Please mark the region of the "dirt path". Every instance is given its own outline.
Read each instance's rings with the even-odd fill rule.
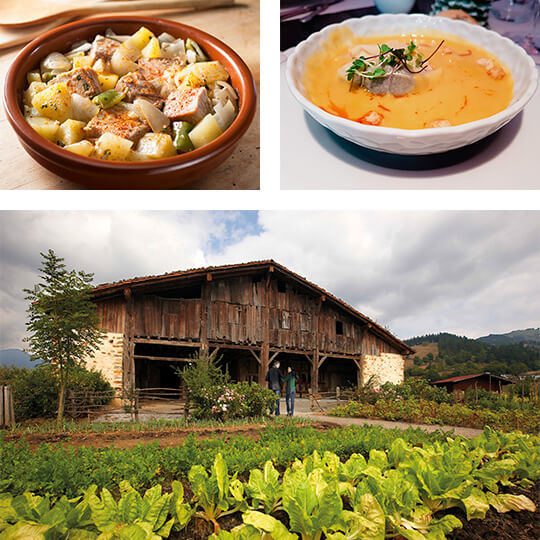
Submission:
[[[483,430],[463,427],[417,424],[394,421],[388,421],[376,419],[350,418],[334,417],[322,414],[315,414],[308,412],[300,412],[298,416],[306,417],[316,422],[332,423],[341,426],[349,426],[354,425],[361,426],[365,424],[372,425],[379,425],[385,428],[393,429],[396,428],[404,430],[409,427],[416,428],[420,428],[425,431],[432,432],[439,430],[448,431],[453,430],[456,435],[460,435],[468,438],[472,438],[481,434]]]

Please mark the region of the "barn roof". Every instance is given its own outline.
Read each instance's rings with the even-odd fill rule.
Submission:
[[[485,376],[489,376],[493,379],[499,380],[504,383],[511,384],[512,381],[502,377],[485,372],[483,373],[460,376],[455,377],[441,380],[433,382],[434,385],[448,383],[460,382],[461,381],[478,378]]]
[[[322,296],[365,324],[369,325],[370,329],[382,338],[394,344],[406,354],[414,353],[414,349],[396,337],[387,330],[343,301],[317,285],[273,260],[269,259],[236,264],[204,267],[178,271],[157,275],[137,277],[121,281],[97,285],[94,289],[94,296],[97,298],[119,294],[126,288],[135,289],[182,279],[202,277],[209,274],[213,277],[224,277],[247,273],[254,273],[264,270],[272,269],[284,275],[320,296]]]

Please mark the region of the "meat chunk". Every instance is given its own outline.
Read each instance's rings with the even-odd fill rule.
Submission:
[[[377,112],[375,111],[371,111],[364,115],[361,119],[360,117],[359,122],[364,124],[378,126],[376,125],[380,125],[383,120],[383,116]]]
[[[493,66],[492,68],[488,69],[487,74],[492,78],[496,80],[499,80],[505,77],[505,73],[504,69],[499,66]]]
[[[101,58],[105,62],[110,62],[112,56],[117,48],[119,47],[120,43],[112,39],[99,35],[97,35],[92,44],[91,48],[89,52],[89,56],[92,60],[94,62]]]
[[[415,82],[414,75],[404,70],[396,71],[393,75],[381,78],[369,79],[365,80],[365,89],[372,93],[380,95],[389,93],[393,95],[404,95],[412,91],[415,86]]]
[[[86,135],[90,138],[98,137],[105,133],[110,133],[131,141],[136,142],[146,133],[150,130],[149,126],[135,114],[119,106],[115,106],[108,109],[103,109],[91,119],[84,129]]]
[[[141,97],[146,99],[159,108],[163,106],[164,101],[155,85],[149,81],[138,71],[123,76],[117,83],[115,88],[117,91],[125,93],[127,101],[132,101],[138,97]]]
[[[211,112],[212,106],[205,87],[195,89],[179,90],[171,93],[167,99],[164,110],[165,115],[174,121],[183,120],[195,125]]]
[[[54,79],[54,83],[65,83],[68,89],[72,93],[76,93],[85,97],[91,97],[101,92],[101,87],[97,73],[93,69],[86,67],[82,68],[77,68],[59,75]]]
[[[152,79],[156,79],[162,77],[166,69],[175,65],[181,65],[180,59],[166,58],[143,58],[138,59],[139,70],[146,80],[151,81]]]
[[[438,128],[449,127],[452,125],[451,122],[445,119],[438,119],[440,120],[435,120],[429,123],[428,127],[433,128]]]

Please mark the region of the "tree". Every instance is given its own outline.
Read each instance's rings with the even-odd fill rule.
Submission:
[[[83,271],[67,270],[62,258],[57,257],[52,249],[45,254],[41,252],[42,264],[40,268],[40,282],[31,289],[24,289],[29,305],[27,309],[27,329],[30,334],[25,340],[28,344],[32,360],[51,366],[57,374],[59,381],[57,424],[62,424],[65,402],[66,385],[71,373],[76,366],[85,364],[85,359],[95,353],[105,335],[99,326],[100,320],[91,296],[93,275]]]

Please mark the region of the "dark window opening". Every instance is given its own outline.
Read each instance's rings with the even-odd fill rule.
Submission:
[[[177,289],[171,289],[157,292],[156,296],[163,298],[174,299],[200,299],[202,296],[202,291],[201,284],[191,286]]]
[[[277,280],[277,289],[279,293],[286,293],[286,285],[285,281],[281,280]]]
[[[341,321],[336,320],[336,334],[339,335],[343,335],[343,322]]]

